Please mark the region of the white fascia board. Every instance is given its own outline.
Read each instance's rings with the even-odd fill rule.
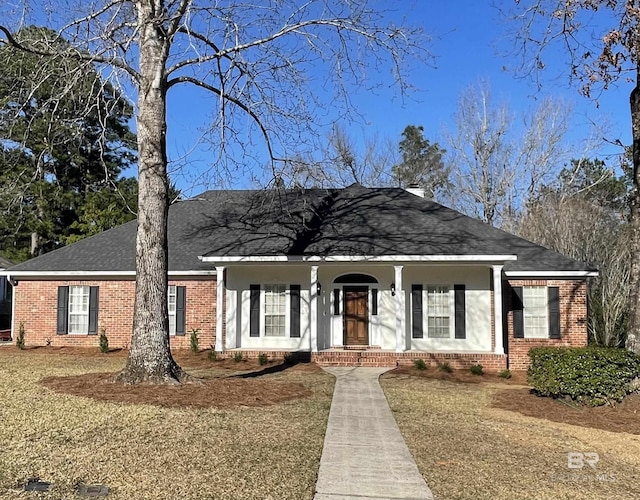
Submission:
[[[0,272],[0,276],[7,276],[12,278],[53,277],[74,277],[78,278],[87,277],[136,277],[136,271],[16,271],[4,270]],[[194,276],[216,276],[215,268],[211,270],[206,270],[168,271],[168,277],[183,276],[187,277]]]
[[[564,278],[579,277],[577,278],[596,277],[599,275],[599,271],[506,271],[505,276],[509,278]]]
[[[375,256],[342,256],[338,255],[325,257],[317,256],[287,256],[278,255],[274,256],[201,256],[197,257],[203,262],[220,263],[244,263],[299,262],[494,262],[513,261],[517,260],[517,255],[397,255]]]

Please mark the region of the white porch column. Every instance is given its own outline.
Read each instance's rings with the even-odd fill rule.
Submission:
[[[223,352],[224,348],[223,340],[224,322],[224,308],[225,286],[224,276],[225,266],[216,266],[217,289],[216,290],[216,336],[214,348],[216,352]]]
[[[310,348],[312,352],[318,352],[318,266],[312,264],[310,274]]]
[[[405,319],[404,296],[402,277],[403,266],[394,266],[395,305],[396,331],[396,352],[402,352],[406,349],[405,330]]]
[[[495,341],[494,354],[504,354],[503,335],[502,291],[502,273],[503,265],[492,265],[493,274],[494,318],[494,329]]]

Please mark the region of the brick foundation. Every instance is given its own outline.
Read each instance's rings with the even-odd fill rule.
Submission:
[[[16,290],[15,299],[14,337],[17,336],[19,325],[23,323],[25,331],[25,341],[28,346],[43,346],[49,343],[54,346],[94,347],[99,345],[99,335],[56,334],[57,302],[58,287],[72,285],[99,286],[98,332],[104,328],[111,348],[125,348],[129,346],[132,332],[135,280],[120,279],[122,280],[98,280],[20,281]],[[207,348],[215,343],[216,317],[215,313],[216,295],[216,281],[209,279],[192,279],[188,280],[170,280],[169,285],[186,286],[186,334],[182,336],[171,336],[171,348],[189,348],[191,329],[199,329],[199,343],[201,348]]]
[[[467,369],[474,364],[481,364],[486,372],[497,372],[506,368],[507,364],[506,356],[487,353],[448,353],[426,352],[421,351],[401,352],[378,350],[374,349],[363,351],[327,350],[311,354],[311,360],[322,366],[365,366],[380,367],[412,364],[414,360],[421,359],[429,366],[434,366],[447,362],[454,369]]]
[[[503,285],[504,305],[504,310],[506,314],[508,367],[512,370],[526,370],[529,364],[528,352],[532,347],[547,346],[580,347],[586,346],[588,341],[587,322],[587,284],[585,280],[510,280]],[[560,294],[560,323],[561,339],[541,339],[513,338],[512,286],[558,286]]]

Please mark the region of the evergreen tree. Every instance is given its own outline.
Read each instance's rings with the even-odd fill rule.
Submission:
[[[403,139],[399,142],[399,151],[403,161],[391,169],[395,182],[401,187],[406,187],[415,184],[425,189],[425,196],[432,198],[437,191],[447,185],[449,172],[443,160],[443,155],[447,152],[436,143],[431,144],[429,140],[424,137],[424,128],[420,126],[409,125],[404,130],[402,134]]]
[[[87,200],[100,196],[115,196],[122,170],[135,162],[135,136],[128,127],[133,113],[132,107],[111,85],[103,81],[95,67],[68,57],[45,59],[34,52],[20,51],[8,44],[0,47],[0,177],[3,187],[0,191],[0,248],[6,255],[19,260],[51,250],[82,237],[87,227],[80,222],[80,214],[89,210],[82,208]],[[17,32],[16,39],[35,48],[56,45],[63,54],[68,44],[49,29],[30,27]]]

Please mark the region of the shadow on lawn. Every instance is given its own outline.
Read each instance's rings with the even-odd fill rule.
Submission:
[[[276,373],[282,372],[299,364],[309,364],[311,361],[309,353],[297,353],[292,355],[280,363],[267,366],[259,370],[230,376],[229,378],[254,378]]]

